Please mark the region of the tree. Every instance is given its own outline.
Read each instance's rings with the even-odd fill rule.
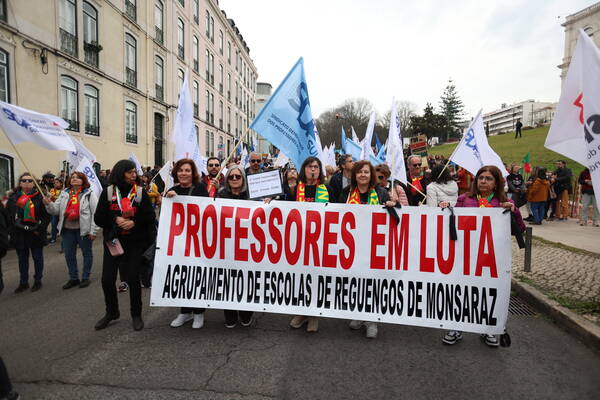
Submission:
[[[419,134],[425,134],[428,138],[435,137],[440,137],[445,131],[445,116],[435,113],[433,107],[430,103],[427,103],[422,116],[417,116],[415,115],[410,117],[410,125],[407,136],[413,136]]]
[[[341,128],[344,127],[349,137],[351,126],[353,126],[359,138],[364,137],[370,116],[374,108],[372,104],[369,100],[362,98],[346,99],[341,105],[323,112],[317,119],[317,128],[319,132],[322,144],[326,145],[332,142],[336,142],[336,147],[341,147]]]
[[[463,116],[464,105],[457,92],[452,80],[450,79],[440,99],[440,114],[444,117],[445,137],[445,142],[451,137],[460,137],[460,120]]]
[[[411,117],[416,114],[416,105],[409,101],[401,100],[403,101],[397,101],[396,104],[397,113],[400,120],[400,127],[402,135],[405,136],[409,133],[410,129],[411,121]],[[391,115],[391,109],[384,114],[382,123],[384,131],[389,132],[390,121]]]

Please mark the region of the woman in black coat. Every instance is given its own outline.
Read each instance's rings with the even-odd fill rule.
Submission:
[[[99,330],[107,327],[110,321],[118,319],[120,315],[119,311],[116,284],[117,273],[120,265],[129,286],[131,313],[134,331],[143,329],[140,272],[143,252],[148,248],[154,239],[155,227],[154,221],[155,215],[148,195],[141,187],[135,164],[129,160],[120,160],[114,166],[109,179],[110,185],[102,191],[98,203],[94,217],[94,223],[103,229],[104,247],[102,278],[102,284],[106,307],[106,315],[95,324],[95,329]]]
[[[42,280],[44,265],[43,248],[47,243],[46,233],[51,217],[47,212],[42,201],[43,197],[35,187],[33,176],[26,172],[19,177],[19,185],[14,191],[7,202],[7,206],[11,227],[9,232],[11,245],[15,248],[18,256],[20,283],[14,293],[19,293],[29,288],[29,253],[31,253],[34,263],[34,281],[31,291],[38,291],[42,286]]]

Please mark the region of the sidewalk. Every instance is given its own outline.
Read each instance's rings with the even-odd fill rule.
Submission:
[[[533,225],[533,235],[549,241],[560,243],[572,247],[600,254],[600,227],[593,227],[590,222],[587,226],[580,226],[578,219],[570,219],[566,221],[559,221],[557,220],[548,222],[544,221],[542,225]]]

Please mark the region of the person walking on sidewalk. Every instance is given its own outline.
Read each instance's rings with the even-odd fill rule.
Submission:
[[[93,263],[92,241],[96,238],[98,227],[93,220],[98,201],[97,197],[91,188],[86,175],[81,172],[73,172],[68,179],[66,189],[61,191],[56,202],[44,197],[44,203],[47,211],[52,215],[58,217],[57,229],[62,238],[62,244],[69,275],[69,279],[62,288],[69,289],[76,286],[84,288],[90,285],[89,279]],[[83,254],[83,269],[80,282],[77,262],[77,249],[78,245]]]
[[[541,225],[545,214],[545,206],[549,197],[550,189],[550,184],[546,175],[546,168],[540,167],[536,167],[536,177],[533,183],[529,187],[527,191],[527,200],[530,204],[533,218],[532,225]]]
[[[572,171],[566,167],[566,161],[560,160],[556,162],[557,169],[553,172],[556,177],[555,182],[555,189],[557,197],[556,214],[559,220],[567,220],[569,213],[569,195],[572,191]]]
[[[598,223],[598,218],[599,212],[598,207],[595,196],[594,189],[592,185],[592,181],[591,174],[589,168],[585,168],[579,175],[578,181],[581,186],[582,194],[582,210],[580,224],[582,226],[587,226],[588,222],[588,216],[590,204],[592,208],[592,224],[596,227],[600,226]]]

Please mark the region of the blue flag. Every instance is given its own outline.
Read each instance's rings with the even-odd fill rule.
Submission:
[[[377,134],[375,132],[376,148],[376,152],[379,153],[382,147],[382,144]]]
[[[346,142],[347,136],[346,138],[346,133],[343,126],[342,125],[341,132],[341,148],[343,152],[345,152]]]
[[[238,158],[241,154],[242,150],[241,147],[244,145],[241,143],[239,143],[236,149],[236,156],[238,156]]]
[[[287,155],[295,165],[300,166],[307,157],[318,155],[314,131],[315,129],[311,111],[308,91],[303,66],[303,58],[300,58],[253,121],[250,128],[257,132]]]
[[[350,154],[353,158],[355,161],[360,159],[361,152],[363,147],[359,144],[350,139],[346,139],[345,144],[345,148],[343,149],[345,154]]]
[[[377,158],[383,162],[387,161],[386,160],[386,152],[385,145],[382,145],[379,150],[377,156]]]

